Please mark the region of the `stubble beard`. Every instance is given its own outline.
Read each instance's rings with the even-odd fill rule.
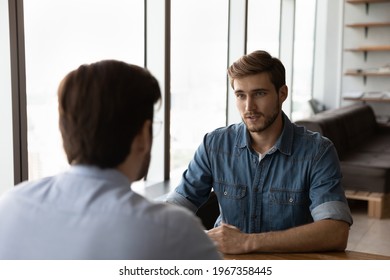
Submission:
[[[271,115],[267,116],[262,113],[256,113],[254,114],[258,114],[260,118],[264,118],[264,119],[263,123],[253,125],[249,125],[246,121],[247,120],[243,119],[244,122],[248,130],[248,131],[256,133],[262,132],[269,128],[276,120],[281,110],[280,106],[277,105]]]

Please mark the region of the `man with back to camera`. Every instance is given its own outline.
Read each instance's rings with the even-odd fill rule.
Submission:
[[[256,51],[240,58],[228,68],[230,82],[236,96],[236,104],[242,119],[241,123],[218,129],[206,135],[185,172],[179,185],[167,198],[168,203],[181,205],[195,212],[206,201],[212,189],[218,198],[220,213],[214,228],[208,231],[209,238],[213,239],[220,251],[227,254],[236,254],[252,252],[300,252],[345,250],[352,218],[340,181],[342,177],[337,153],[331,141],[292,123],[282,110],[282,105],[288,94],[288,89],[285,83],[285,68],[278,58],[271,57],[266,51]]]
[[[161,95],[157,80],[146,70],[140,67],[113,60],[106,60],[88,65],[83,65],[68,74],[61,83],[58,91],[59,109],[59,123],[65,151],[71,167],[65,173],[31,182],[22,183],[0,197],[0,259],[201,259],[219,259],[220,255],[212,242],[205,233],[200,221],[190,212],[183,208],[164,204],[151,203],[130,189],[131,183],[144,177],[148,169],[152,142],[152,127],[154,104],[160,100]]]

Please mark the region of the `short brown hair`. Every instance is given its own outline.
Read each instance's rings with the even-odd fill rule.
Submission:
[[[228,73],[231,85],[234,89],[234,80],[245,77],[251,75],[258,74],[264,72],[268,73],[271,81],[275,87],[277,91],[283,86],[285,85],[285,69],[283,65],[279,59],[271,56],[268,52],[260,50],[251,53],[243,56],[231,65],[228,69]]]
[[[89,164],[98,166],[102,168],[113,168],[123,162],[129,153],[132,141],[141,128],[145,121],[153,119],[154,105],[161,97],[160,89],[157,81],[146,69],[119,61],[113,60],[106,60],[87,65],[82,65],[77,69],[69,73],[62,81],[58,89],[59,112],[59,125],[63,140],[63,144],[69,163]]]

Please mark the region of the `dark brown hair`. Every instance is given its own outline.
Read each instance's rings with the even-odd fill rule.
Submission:
[[[90,164],[105,168],[115,167],[124,161],[130,151],[132,141],[141,128],[145,121],[153,119],[154,105],[161,97],[160,89],[157,81],[146,69],[119,61],[113,60],[106,60],[81,66],[67,75],[62,81],[58,89],[59,112],[59,124],[63,140],[63,144],[69,163]]]
[[[234,80],[245,77],[251,75],[258,74],[264,72],[268,73],[271,81],[275,87],[277,92],[281,87],[285,85],[285,69],[283,65],[279,59],[271,56],[268,52],[260,50],[251,53],[243,56],[231,65],[228,69],[228,73],[230,81],[232,88],[234,88]]]

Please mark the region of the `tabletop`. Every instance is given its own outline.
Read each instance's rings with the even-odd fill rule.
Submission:
[[[390,256],[387,256],[355,251],[343,251],[341,252],[326,252],[304,253],[257,253],[245,254],[233,255],[225,254],[224,257],[225,260],[390,260]]]

